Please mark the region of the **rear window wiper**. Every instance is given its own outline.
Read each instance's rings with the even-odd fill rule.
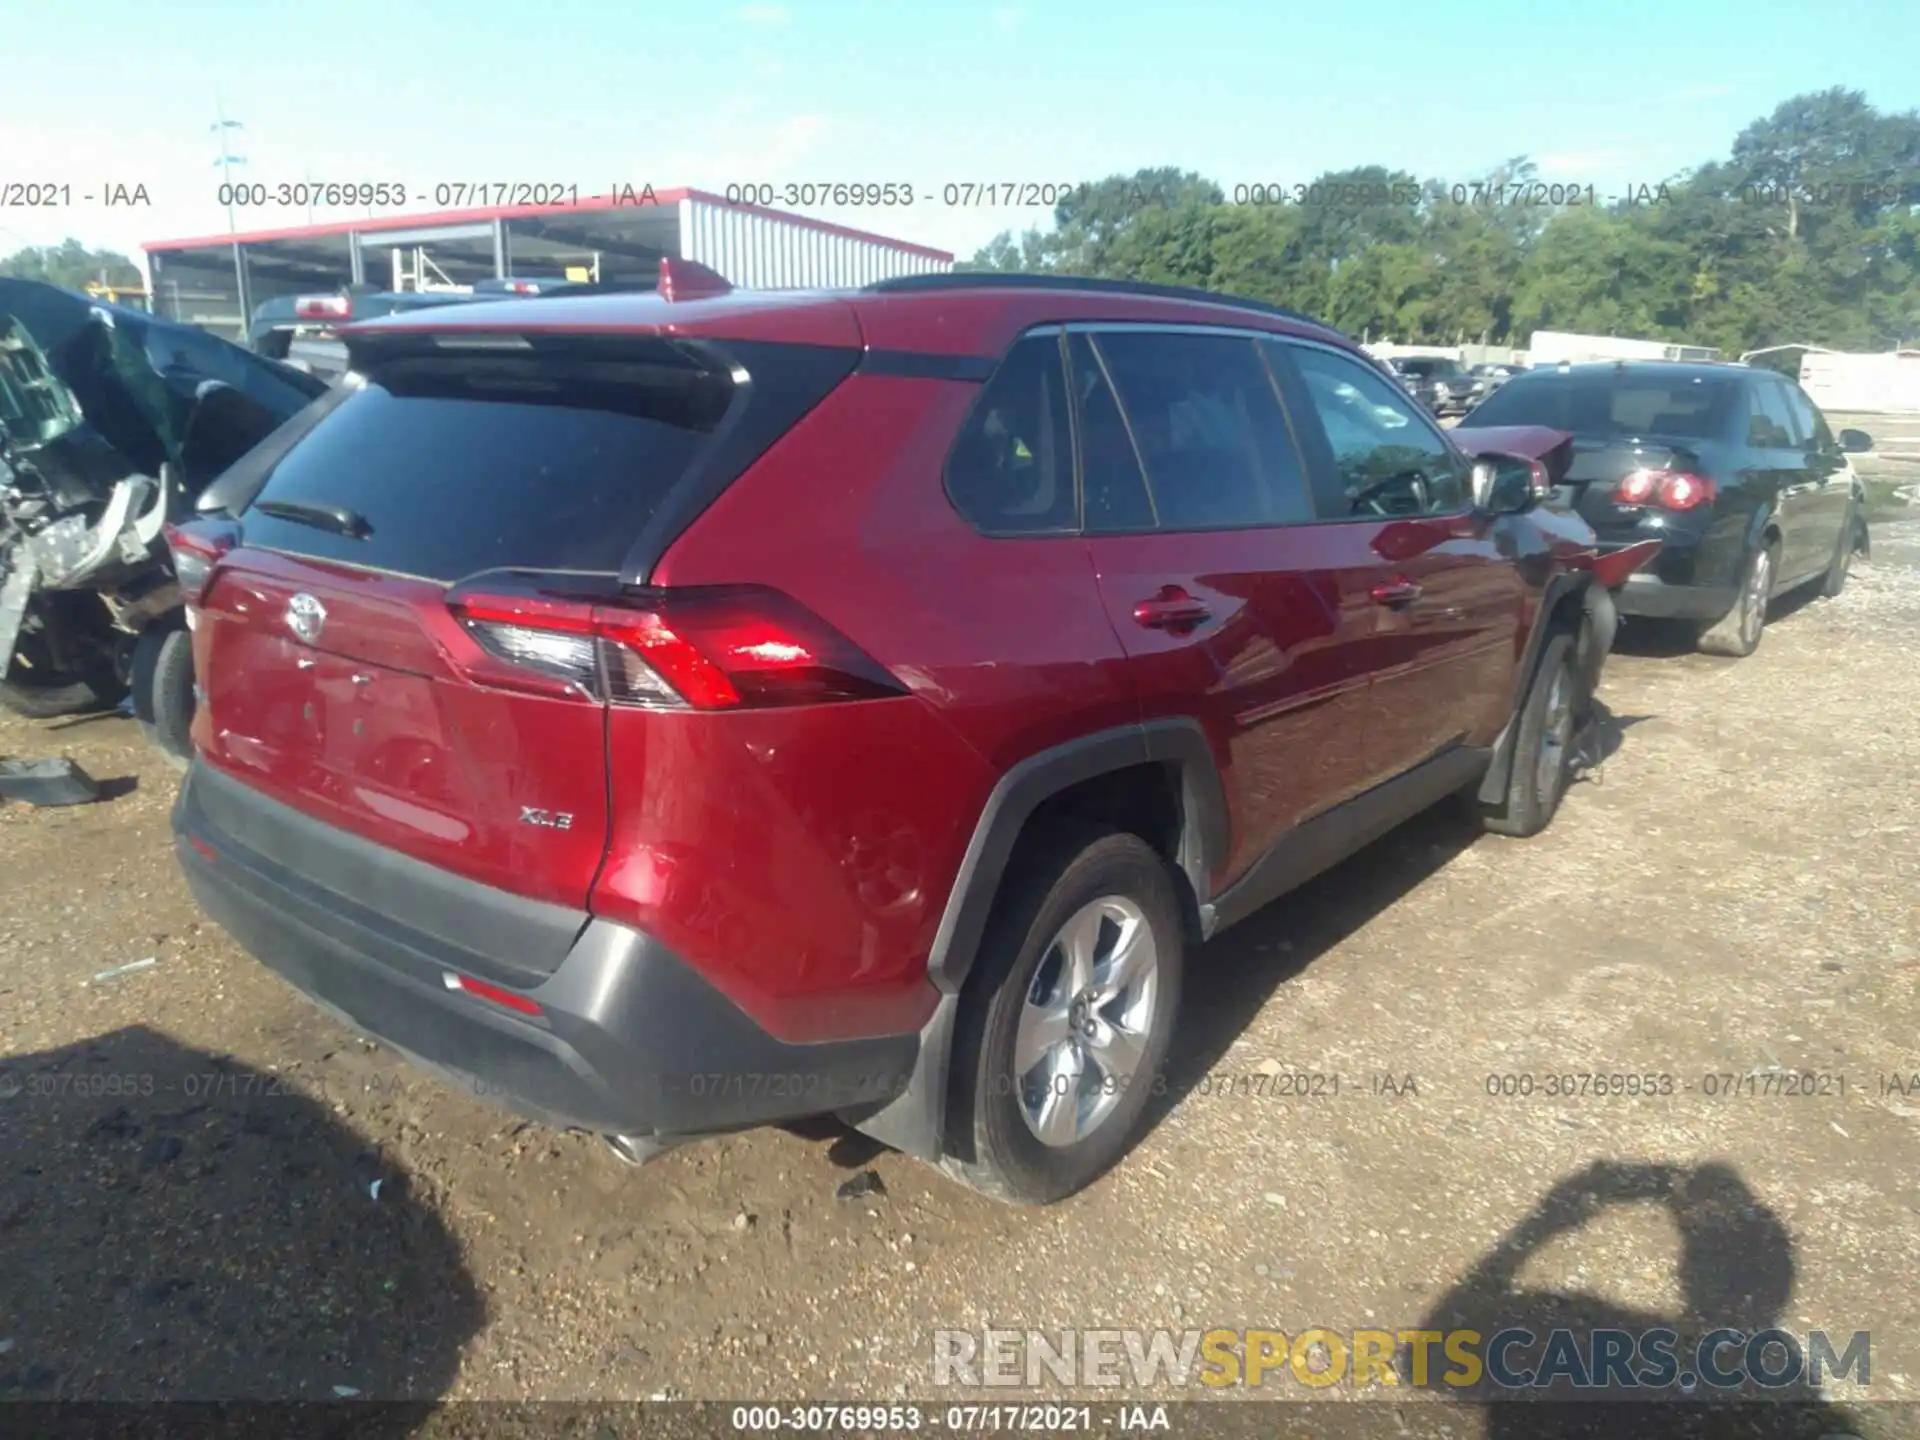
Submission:
[[[347,507],[302,502],[258,499],[251,508],[265,515],[334,532],[350,538],[363,539],[370,537],[373,532],[371,524],[357,512]]]

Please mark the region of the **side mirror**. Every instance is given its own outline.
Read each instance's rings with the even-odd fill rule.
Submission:
[[[1474,462],[1472,473],[1473,500],[1475,508],[1486,514],[1497,515],[1520,513],[1551,496],[1553,488],[1544,466],[1532,459],[1521,456],[1493,453],[1480,456]]]
[[[1855,454],[1872,452],[1874,440],[1868,434],[1857,429],[1848,428],[1840,431],[1838,437],[1839,446],[1843,453]]]

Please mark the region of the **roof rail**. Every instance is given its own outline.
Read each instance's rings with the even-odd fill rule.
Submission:
[[[1202,288],[1068,275],[1022,272],[958,271],[901,276],[874,282],[862,288],[864,293],[909,293],[932,291],[1000,288],[1079,291],[1171,299],[1212,304],[1283,318],[1338,334],[1333,326],[1297,310]]]

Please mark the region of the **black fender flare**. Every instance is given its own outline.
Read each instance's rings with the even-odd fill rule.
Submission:
[[[1582,648],[1582,673],[1588,699],[1617,629],[1617,610],[1609,593],[1586,571],[1563,571],[1555,573],[1545,586],[1514,679],[1507,720],[1494,743],[1492,757],[1476,794],[1480,801],[1496,805],[1505,797],[1510,779],[1519,718],[1547,639],[1555,632],[1557,616],[1570,597],[1574,599],[1589,637]]]
[[[1191,718],[1172,718],[1101,731],[1040,751],[1003,773],[982,808],[949,895],[928,958],[928,981],[938,993],[935,1011],[921,1031],[919,1053],[909,1082],[896,1097],[868,1116],[847,1116],[862,1132],[919,1158],[937,1162],[944,1149],[950,1060],[961,997],[1014,848],[1035,811],[1050,798],[1089,779],[1148,763],[1173,765],[1180,781],[1181,827],[1174,865],[1192,890],[1195,922],[1203,939],[1213,870],[1225,860],[1230,832],[1225,787],[1204,730]]]

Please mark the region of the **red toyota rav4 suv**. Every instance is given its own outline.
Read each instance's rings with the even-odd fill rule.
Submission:
[[[926,276],[844,293],[731,293],[717,275],[670,264],[661,293],[437,308],[351,330],[350,379],[222,479],[173,542],[195,629],[197,754],[174,813],[179,855],[201,905],[252,952],[348,1025],[541,1121],[603,1133],[628,1160],[689,1137],[830,1111],[1004,1199],[1049,1201],[1086,1184],[1123,1154],[1169,1043],[1189,949],[1419,810],[1464,790],[1503,834],[1539,830],[1559,803],[1613,625],[1606,572],[1581,521],[1544,505],[1538,460],[1476,461],[1349,340],[1295,313],[1193,291],[1035,277]],[[1562,435],[1494,435],[1539,453]]]

